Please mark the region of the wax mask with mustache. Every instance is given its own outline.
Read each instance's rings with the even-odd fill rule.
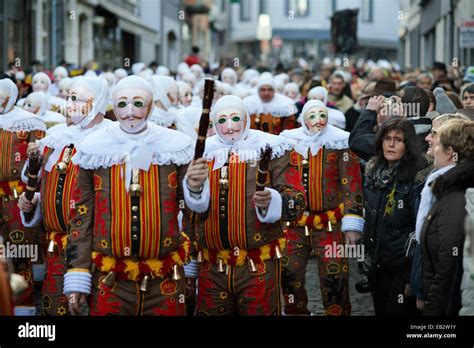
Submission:
[[[326,108],[318,106],[313,106],[307,110],[304,115],[304,121],[307,128],[310,133],[314,135],[322,131],[327,126],[328,120],[328,114]]]
[[[113,95],[114,107],[114,111],[121,128],[128,133],[135,134],[140,132],[146,128],[148,118],[151,113],[153,98],[153,94],[145,89],[137,88],[125,88],[118,91]]]
[[[220,136],[225,139],[227,143],[234,143],[240,139],[245,128],[245,116],[239,111],[232,108],[223,108],[219,113],[217,120],[216,129]]]

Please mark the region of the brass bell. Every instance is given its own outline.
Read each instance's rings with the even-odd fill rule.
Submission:
[[[139,169],[135,168],[133,168],[132,171],[132,178],[130,187],[129,191],[131,196],[136,197],[140,196],[142,189],[139,183]]]
[[[147,291],[149,280],[149,276],[147,275],[145,275],[141,282],[140,287],[140,291],[145,292]]]
[[[310,230],[308,226],[305,226],[305,236],[308,237],[311,235]]]
[[[218,261],[218,271],[219,273],[223,273],[224,271],[224,266],[223,261],[224,260],[220,259]]]
[[[281,251],[278,245],[276,245],[275,248],[275,253],[274,258],[277,259],[281,259],[283,256]]]
[[[47,249],[49,253],[53,253],[54,251],[54,241],[51,239],[48,245],[48,249]]]
[[[286,227],[290,227],[291,226],[291,222],[289,221],[286,222]]]
[[[198,263],[202,263],[203,261],[203,256],[202,251],[200,251],[198,252],[197,261]]]
[[[172,279],[175,280],[180,280],[181,278],[181,277],[179,273],[178,266],[176,263],[173,267],[173,274]]]
[[[252,273],[257,271],[257,268],[254,262],[251,258],[247,259],[249,260],[249,267],[251,273],[252,271]]]
[[[13,187],[13,196],[15,200],[18,199],[18,193],[15,187]]]
[[[260,116],[256,116],[255,118],[255,122],[256,124],[260,124],[261,120]]]
[[[115,284],[116,278],[116,273],[112,271],[111,271],[102,279],[101,283],[109,287],[111,287]]]
[[[309,165],[309,161],[305,159],[304,158],[301,162],[301,165],[305,168],[307,168]]]
[[[56,171],[60,174],[65,174],[67,170],[67,163],[64,162],[62,161],[56,164]]]
[[[230,182],[226,179],[220,179],[219,182],[220,188],[223,189],[228,189],[229,183]]]
[[[138,184],[132,184],[130,185],[130,189],[129,191],[131,196],[135,197],[139,197],[142,191],[141,186]]]
[[[332,226],[332,224],[330,220],[328,222],[328,231],[331,232],[333,231]]]

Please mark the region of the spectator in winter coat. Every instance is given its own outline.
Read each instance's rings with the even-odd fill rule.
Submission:
[[[400,315],[407,314],[415,308],[414,303],[409,304],[408,298],[400,301],[399,295],[404,294],[409,280],[410,271],[404,259],[404,246],[410,233],[415,229],[416,217],[416,203],[419,193],[419,181],[416,177],[422,155],[418,148],[414,126],[409,122],[401,118],[390,118],[382,124],[376,138],[376,156],[366,165],[366,180],[364,186],[366,221],[364,235],[365,249],[373,260],[369,274],[373,284],[373,294],[375,315]]]
[[[423,261],[423,288],[424,306],[422,310],[422,315],[456,315],[460,308],[460,282],[455,280],[461,278],[457,275],[462,261],[462,251],[464,240],[464,220],[466,215],[465,204],[466,206],[465,193],[466,189],[474,186],[474,126],[474,122],[465,120],[450,120],[438,129],[438,143],[434,148],[435,167],[455,166],[436,179],[432,186],[432,192],[437,201],[430,210],[428,215],[424,221],[420,236]]]

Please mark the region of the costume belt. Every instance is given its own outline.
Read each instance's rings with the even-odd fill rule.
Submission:
[[[0,182],[0,197],[6,198],[10,200],[14,200],[18,199],[19,195],[25,190],[26,186],[23,182],[18,180],[13,180],[15,181],[6,181]]]
[[[261,263],[266,260],[274,258],[280,259],[282,256],[281,252],[285,249],[286,242],[286,238],[285,236],[255,249],[249,250],[238,249],[232,250],[198,249],[198,262],[202,262],[205,261],[214,264],[218,264],[220,269],[223,265],[238,266],[242,266],[248,261],[251,270],[255,267],[255,263]]]
[[[176,272],[178,266],[182,266],[189,260],[190,240],[183,232],[182,235],[184,240],[177,250],[171,252],[167,255],[161,258],[154,258],[135,260],[129,257],[122,257],[118,258],[106,255],[100,252],[92,252],[92,264],[101,272],[110,273],[106,276],[112,275],[122,280],[138,281],[150,278],[161,278],[173,271]]]
[[[53,253],[56,247],[58,251],[61,251],[66,249],[67,243],[67,233],[65,233],[61,231],[49,231],[48,234],[49,245],[48,246],[48,252]]]
[[[334,225],[341,221],[343,217],[344,203],[341,203],[337,208],[323,212],[317,213],[306,212],[302,215],[300,219],[293,223],[290,223],[290,226],[294,226],[303,227],[313,228],[319,230],[327,228],[330,225],[329,222]]]

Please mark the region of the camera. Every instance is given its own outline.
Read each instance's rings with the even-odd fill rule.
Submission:
[[[367,293],[373,291],[373,285],[375,281],[374,273],[375,273],[376,262],[372,253],[365,254],[365,256],[363,261],[359,263],[359,269],[363,275],[363,279],[355,284],[355,288],[358,293]]]

